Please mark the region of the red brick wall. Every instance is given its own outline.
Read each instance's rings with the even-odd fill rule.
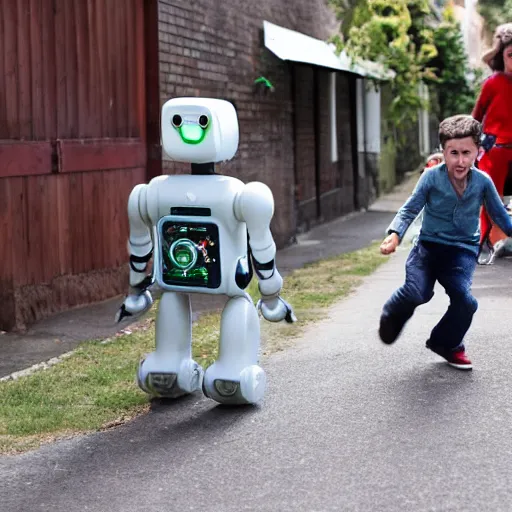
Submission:
[[[240,128],[240,142],[237,157],[219,167],[220,172],[238,177],[245,181],[257,180],[266,183],[273,191],[276,207],[272,228],[277,244],[281,246],[289,242],[297,231],[297,216],[294,185],[294,114],[291,64],[281,61],[263,46],[263,19],[320,39],[326,39],[336,28],[335,17],[323,0],[296,0],[292,3],[285,0],[197,0],[190,2],[179,0],[159,0],[159,16],[161,103],[172,97],[190,95],[223,98],[234,102],[238,113]],[[297,127],[300,140],[305,141],[299,152],[304,159],[298,172],[308,172],[307,168],[314,163],[308,150],[308,136],[311,132],[309,105],[300,115]],[[265,95],[254,91],[253,81],[262,74],[274,84],[275,92]],[[174,172],[189,172],[187,165],[164,162],[164,168]],[[343,181],[336,172],[331,170],[326,176],[326,187]],[[310,196],[310,189],[298,191]],[[314,174],[314,166],[308,171]]]

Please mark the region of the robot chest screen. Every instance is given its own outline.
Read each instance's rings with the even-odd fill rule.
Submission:
[[[221,282],[220,257],[218,228],[215,224],[209,223],[182,222],[170,219],[166,220],[161,219],[159,237],[161,246],[162,268],[162,280],[164,284],[171,285],[197,287],[218,288]]]

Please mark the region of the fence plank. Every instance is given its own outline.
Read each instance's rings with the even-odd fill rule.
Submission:
[[[89,102],[92,95],[90,93],[90,74],[92,71],[90,65],[90,53],[88,3],[87,1],[82,1],[77,4],[74,11],[75,17],[74,21],[76,28],[76,57],[78,66],[77,69],[77,103],[78,105],[77,128],[78,137],[82,138],[94,136],[94,126],[91,122],[91,106]]]
[[[44,67],[51,67],[45,57],[46,46],[43,42],[42,31],[43,19],[42,2],[39,0],[30,0],[29,6],[30,10],[30,25],[28,33],[30,34],[30,49],[31,97],[31,112],[32,140],[38,140],[45,139],[47,136],[45,129],[44,101],[48,101],[48,97],[43,99],[45,88],[43,70]]]
[[[8,289],[12,289],[12,233],[11,212],[12,208],[11,185],[12,180],[6,179],[0,179],[0,263],[0,299],[6,299],[1,295]],[[0,304],[4,304],[3,300]]]
[[[27,283],[27,254],[29,250],[28,237],[28,231],[30,227],[28,223],[27,213],[28,209],[28,202],[26,186],[27,177],[20,177],[18,178],[10,178],[10,194],[13,207],[11,209],[11,222],[13,237],[12,236],[13,259],[13,284],[16,286],[21,286]]]
[[[96,0],[87,0],[87,7],[88,49],[89,61],[88,59],[89,79],[87,83],[88,87],[88,101],[89,105],[88,116],[89,135],[98,137],[103,136],[102,124],[103,114],[103,107],[101,101],[102,86],[101,79],[101,69],[99,63],[100,54],[99,43],[99,30],[97,24],[97,19]]]
[[[4,177],[34,175],[51,173],[51,168],[52,148],[50,142],[14,141],[0,141],[0,179]]]
[[[39,178],[38,191],[41,203],[40,210],[40,222],[42,226],[41,259],[41,276],[45,284],[50,284],[55,277],[60,275],[60,254],[59,249],[60,239],[58,217],[58,191],[57,175],[52,175]]]
[[[59,172],[79,172],[101,170],[133,168],[145,165],[146,157],[146,146],[138,139],[84,139],[80,140],[58,140],[59,156]]]
[[[72,228],[70,214],[70,179],[73,175],[57,175],[57,217],[56,222],[58,226],[59,240],[58,248],[59,268],[59,275],[67,275],[72,273],[72,269],[71,254],[72,250],[71,245],[71,237],[70,233]]]
[[[56,91],[56,102],[52,107],[56,109],[57,115],[57,131],[56,136],[63,136],[67,135],[68,121],[68,104],[66,100],[67,92],[67,83],[68,73],[66,55],[66,31],[64,30],[66,22],[65,4],[69,0],[55,0],[54,28],[55,32],[55,51]]]
[[[116,20],[116,40],[115,44],[116,50],[116,61],[115,71],[116,77],[115,86],[115,101],[116,107],[117,137],[125,136],[130,133],[129,129],[128,114],[131,109],[126,107],[131,104],[128,101],[128,84],[131,79],[128,75],[128,66],[127,43],[128,37],[132,37],[127,33],[127,22],[128,16],[133,14],[124,8],[117,8],[115,12]],[[119,1],[116,5],[119,7]]]
[[[108,54],[106,32],[105,28],[106,24],[105,17],[105,3],[97,0],[95,3],[95,9],[96,17],[95,21],[96,27],[96,35],[98,47],[96,65],[98,73],[98,83],[100,87],[97,91],[99,93],[100,101],[97,106],[98,107],[101,121],[99,130],[96,134],[97,137],[109,137],[108,129],[109,111],[110,107],[108,77]]]
[[[7,119],[6,103],[7,102],[6,87],[5,81],[6,77],[4,61],[5,59],[5,46],[6,36],[4,28],[5,20],[3,15],[0,19],[0,121],[3,121]],[[8,127],[6,122],[0,122],[0,139],[7,138],[9,137]],[[5,0],[0,0],[0,9],[3,14],[5,11],[4,6]]]
[[[30,46],[30,39],[32,36],[30,29],[30,4],[29,0],[17,0],[17,16],[18,20],[17,33],[17,44],[18,50],[17,57],[18,89],[17,93],[19,113],[19,137],[22,139],[32,139],[32,111],[31,88],[32,75]]]
[[[70,248],[71,270],[72,274],[79,274],[87,270],[86,263],[87,257],[85,253],[85,249],[87,242],[84,238],[84,224],[86,220],[86,214],[84,206],[83,189],[83,173],[73,173],[69,179],[69,194],[68,199],[70,226],[69,236],[70,238]]]
[[[54,17],[53,3],[46,0],[41,0],[41,39],[42,71],[43,89],[44,131],[40,136],[51,139],[57,138],[60,115],[65,118],[65,105],[61,105],[57,98],[57,71],[62,69],[61,62],[57,63],[55,59],[59,58],[63,48],[59,48],[59,55],[57,55],[55,32],[60,29],[56,25]],[[65,80],[62,70],[59,75],[59,81]],[[34,116],[40,115],[38,111],[35,111]]]
[[[4,54],[4,76],[0,78],[5,81],[6,112],[7,138],[19,138],[20,134],[18,104],[18,68],[17,45],[17,6],[15,2],[7,1],[3,4],[4,32],[4,42],[3,46]]]
[[[65,24],[64,28],[66,68],[66,90],[65,97],[60,98],[60,102],[66,103],[67,108],[65,136],[70,138],[74,138],[78,137],[79,130],[77,101],[78,91],[78,82],[77,77],[79,64],[77,58],[77,51],[76,47],[77,43],[76,34],[77,29],[83,30],[83,27],[76,27],[75,22],[75,10],[77,2],[66,0],[64,3],[64,12]]]

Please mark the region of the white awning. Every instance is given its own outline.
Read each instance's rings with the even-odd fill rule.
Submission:
[[[334,46],[323,41],[306,35],[271,23],[263,20],[264,36],[264,45],[280,59],[290,61],[314,65],[356,74],[363,77],[369,77],[384,80],[388,80],[394,78],[394,71],[386,70],[381,64],[367,61],[359,61],[355,62],[343,51],[340,55],[336,55]]]

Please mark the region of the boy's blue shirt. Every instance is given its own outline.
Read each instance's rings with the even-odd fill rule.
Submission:
[[[424,171],[412,194],[406,202],[400,209],[388,228],[387,233],[395,232],[402,238],[410,225],[424,207],[424,215],[419,240],[428,241],[457,246],[467,249],[477,254],[479,249],[480,236],[479,219],[481,206],[484,205],[489,216],[504,232],[508,236],[512,236],[512,222],[502,202],[494,184],[488,175],[473,166],[468,174],[468,183],[463,195],[459,198],[449,178],[446,163]]]

